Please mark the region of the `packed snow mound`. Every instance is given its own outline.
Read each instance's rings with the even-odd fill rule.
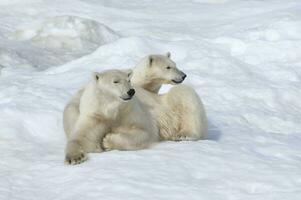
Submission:
[[[0,69],[6,67],[17,67],[28,68],[32,68],[33,66],[24,58],[16,52],[0,48]]]
[[[0,60],[1,64],[3,67],[12,66],[31,66],[26,59],[21,57],[18,53],[1,49],[0,50]]]
[[[17,69],[25,69],[24,66],[32,66],[31,69],[38,70],[44,70],[54,66],[59,66],[66,63],[91,53],[101,46],[114,41],[119,38],[119,35],[105,25],[93,20],[72,16],[57,16],[41,21],[33,21],[30,19],[25,19],[29,23],[24,24],[15,31],[8,33],[8,37],[0,34],[0,70],[4,67],[6,71],[12,68]]]
[[[26,41],[30,41],[39,46],[51,49],[58,49],[63,50],[77,51],[83,49],[94,49],[101,45],[111,42],[118,39],[118,35],[112,30],[108,27],[96,21],[82,18],[74,16],[60,16],[47,19],[45,21],[33,23],[33,24],[24,28],[17,30],[14,34],[14,38],[20,40]]]
[[[234,1],[232,0],[193,0],[193,2],[200,3],[214,4],[225,3],[230,1]]]
[[[20,0],[1,0],[0,3],[1,6],[5,6],[15,4],[29,3],[29,1],[27,0],[28,1]],[[30,0],[30,2],[37,2],[40,0]]]

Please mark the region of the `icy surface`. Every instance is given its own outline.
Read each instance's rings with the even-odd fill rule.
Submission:
[[[111,1],[99,0],[0,0],[0,129],[0,199],[22,199],[26,200],[57,199],[138,199],[243,200],[299,200],[301,196],[301,8],[300,0],[270,0],[266,1],[252,0],[171,0],[157,1],[145,0]],[[178,66],[188,74],[187,83],[195,88],[203,100],[209,117],[210,127],[208,140],[193,142],[164,142],[146,150],[127,152],[114,151],[100,154],[90,154],[87,162],[77,166],[65,166],[63,162],[65,138],[62,126],[62,111],[66,103],[77,89],[87,82],[92,72],[110,68],[131,68],[145,55],[151,53],[163,53],[169,50]]]

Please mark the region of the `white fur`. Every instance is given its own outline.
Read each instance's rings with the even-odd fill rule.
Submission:
[[[155,122],[148,110],[139,99],[133,96],[131,100],[123,101],[124,97],[127,97],[127,91],[132,88],[129,82],[129,74],[118,70],[110,70],[98,74],[94,74],[92,80],[81,90],[75,96],[67,105],[64,111],[64,126],[68,140],[66,148],[66,162],[69,164],[77,164],[86,160],[86,153],[91,152],[102,152],[101,143],[104,149],[109,150],[113,149],[124,150],[133,150],[145,148],[159,140],[158,131]],[[118,83],[114,83],[117,79]]]
[[[204,107],[199,97],[196,93],[191,87],[184,85],[179,85],[174,87],[167,93],[162,95],[158,95],[151,92],[147,91],[142,88],[136,86],[136,94],[138,98],[142,100],[145,105],[149,110],[156,121],[160,136],[161,140],[171,140],[175,141],[186,140],[194,140],[205,139],[207,134],[207,119]]]
[[[172,80],[178,80],[180,84],[185,78],[180,79],[185,74],[177,68],[175,62],[172,61],[170,57],[170,52],[165,55],[150,55],[142,59],[134,69],[131,81],[135,87],[141,87],[150,92],[146,93],[141,90],[137,94],[142,99],[147,103],[149,108],[152,108],[152,112],[157,122],[157,124],[160,130],[160,135],[163,140],[193,140],[204,139],[207,134],[207,119],[203,104],[201,100],[195,91],[191,87],[183,85],[175,85],[168,93],[161,95],[157,94],[163,83],[164,84],[177,84]],[[167,69],[168,66],[171,69]]]

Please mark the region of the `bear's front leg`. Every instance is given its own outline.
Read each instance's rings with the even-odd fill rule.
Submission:
[[[72,165],[79,164],[87,160],[87,156],[84,150],[78,141],[69,141],[66,148],[65,163],[68,164]]]
[[[65,163],[68,164],[79,164],[87,160],[87,156],[86,154],[90,152],[101,152],[102,150],[99,143],[102,139],[105,134],[106,130],[106,128],[105,124],[96,119],[92,117],[90,117],[80,116],[76,125],[75,130],[70,136],[67,145],[65,153],[66,153],[65,158]]]
[[[109,150],[136,150],[145,148],[149,146],[153,143],[158,140],[157,136],[150,133],[141,129],[135,129],[127,128],[118,130],[120,132],[109,133],[104,136],[102,144],[104,150],[108,151]]]

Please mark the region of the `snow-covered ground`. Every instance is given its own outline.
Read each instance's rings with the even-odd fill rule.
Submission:
[[[156,199],[227,200],[301,200],[301,0],[295,0],[142,0],[0,0],[0,7],[0,171],[0,200],[23,199],[29,200],[54,199],[100,199],[113,200],[123,199],[152,200]],[[66,103],[78,88],[87,82],[92,72],[110,68],[131,68],[144,56],[151,53],[164,53],[168,51],[172,52],[172,57],[188,76],[186,83],[192,85],[203,99],[210,123],[209,138],[203,141],[191,142],[164,142],[146,150],[127,152],[114,151],[98,154],[90,154],[88,162],[75,166],[67,166],[63,164],[65,137],[62,126],[62,111]]]

